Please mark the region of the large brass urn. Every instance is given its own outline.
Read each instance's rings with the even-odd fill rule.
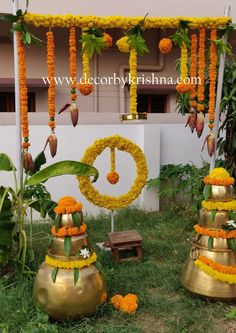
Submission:
[[[181,281],[184,287],[192,292],[206,297],[218,299],[232,299],[236,298],[236,257],[235,253],[236,223],[234,222],[235,216],[236,204],[234,190],[232,185],[234,181],[223,168],[215,168],[209,176],[205,178],[205,199],[202,203],[203,207],[200,212],[199,224],[194,226],[195,231],[195,235],[190,239],[191,247],[190,253],[183,271]],[[217,178],[219,174],[221,178]]]
[[[94,311],[99,304],[105,302],[107,296],[106,289],[106,283],[102,274],[96,266],[96,254],[89,246],[87,233],[85,233],[86,227],[82,220],[83,216],[81,210],[78,215],[77,213],[69,214],[61,214],[60,222],[56,231],[55,225],[52,229],[53,237],[44,262],[41,265],[37,273],[33,290],[33,296],[37,304],[41,306],[49,315],[53,319],[59,320],[74,319],[88,315]],[[74,222],[76,220],[77,227]]]

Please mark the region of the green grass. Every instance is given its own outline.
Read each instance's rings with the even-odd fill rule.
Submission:
[[[180,279],[181,272],[189,251],[189,246],[186,240],[192,231],[192,227],[195,221],[193,217],[189,212],[173,209],[161,213],[155,212],[145,212],[134,208],[120,211],[116,218],[116,230],[137,229],[143,238],[143,246],[144,256],[142,262],[115,264],[112,257],[111,253],[96,249],[99,260],[103,267],[107,276],[109,298],[117,293],[123,294],[134,293],[138,295],[139,301],[139,308],[135,314],[129,315],[117,311],[108,302],[104,305],[99,307],[93,316],[72,322],[58,323],[51,322],[46,315],[35,308],[32,298],[33,275],[15,278],[11,281],[0,277],[0,322],[9,325],[9,333],[142,333],[193,333],[229,333],[231,328],[236,330],[234,321],[225,318],[225,313],[233,306],[224,303],[207,301],[192,295],[181,286]],[[110,229],[109,217],[105,215],[97,218],[86,218],[91,244],[105,240]],[[50,224],[44,224],[35,224],[34,229],[35,262],[33,267],[35,271],[43,260],[47,249],[47,240],[44,233],[50,231]]]

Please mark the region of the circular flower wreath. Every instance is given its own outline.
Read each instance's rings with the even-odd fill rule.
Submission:
[[[148,173],[145,155],[139,147],[131,141],[125,138],[118,135],[112,136],[97,140],[87,149],[81,162],[92,165],[97,157],[108,147],[113,149],[116,148],[119,150],[124,151],[130,154],[133,158],[136,164],[136,171],[137,175],[135,180],[129,191],[125,194],[118,197],[100,194],[93,186],[91,182],[89,177],[78,177],[80,190],[83,195],[91,202],[97,206],[113,210],[120,208],[126,207],[138,197],[142,189],[146,183]]]

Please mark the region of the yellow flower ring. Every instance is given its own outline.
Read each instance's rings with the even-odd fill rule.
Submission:
[[[127,193],[117,197],[105,195],[100,194],[93,186],[91,182],[89,177],[78,177],[80,190],[87,200],[100,207],[106,208],[112,210],[125,207],[127,206],[137,198],[141,192],[142,189],[146,183],[148,173],[146,160],[145,156],[143,152],[136,144],[129,140],[125,138],[118,135],[107,137],[97,140],[87,149],[81,162],[92,165],[97,157],[108,147],[111,148],[116,148],[119,150],[124,151],[130,154],[133,158],[136,164],[136,171],[137,175],[135,180],[129,191]]]

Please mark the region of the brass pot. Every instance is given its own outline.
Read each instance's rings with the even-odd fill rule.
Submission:
[[[184,287],[190,291],[197,294],[207,297],[217,299],[223,299],[227,300],[236,298],[236,284],[231,284],[220,281],[215,279],[207,274],[201,270],[194,264],[196,259],[199,255],[203,255],[221,264],[226,265],[236,265],[236,257],[233,251],[228,250],[226,251],[210,251],[206,248],[198,248],[192,247],[190,254],[182,273],[181,282]]]
[[[211,188],[211,194],[209,198],[210,200],[219,201],[229,201],[234,199],[235,197],[234,189],[232,185],[226,186],[212,185]]]
[[[40,267],[37,273],[33,290],[33,296],[35,301],[48,313],[51,318],[58,320],[74,319],[83,316],[88,315],[94,311],[99,304],[103,303],[106,299],[106,283],[102,275],[93,264],[88,267],[85,267],[79,270],[79,279],[76,286],[74,286],[74,270],[66,269],[59,269],[55,283],[53,283],[51,276],[54,268],[44,262]]]
[[[215,249],[224,250],[228,250],[227,240],[226,239],[218,238],[214,238],[213,243],[213,250]],[[208,246],[208,241],[209,237],[204,235],[202,235],[198,242],[199,245],[206,248],[207,250]]]
[[[200,211],[200,222],[199,224],[204,227],[214,229],[222,229],[222,225],[227,223],[226,222],[229,220],[228,215],[228,211],[218,211],[216,212],[214,220],[212,219],[211,215],[212,211],[202,208]]]
[[[62,227],[69,227],[74,226],[74,223],[72,218],[72,214],[62,214],[62,216],[61,223]],[[83,215],[82,211],[79,211],[78,214],[80,215],[81,225],[83,222]]]
[[[88,247],[89,247],[88,243],[88,239],[87,234],[81,234],[83,235],[73,236],[71,238],[71,248],[70,255],[74,257],[83,246]],[[49,248],[50,253],[65,256],[64,243],[64,237],[54,237],[50,249]]]

